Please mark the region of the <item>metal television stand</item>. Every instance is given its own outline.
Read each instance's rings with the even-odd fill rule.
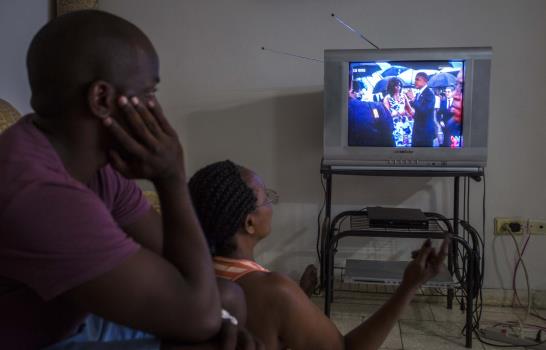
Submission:
[[[447,288],[447,308],[452,309],[455,288],[461,288],[466,304],[465,346],[472,348],[473,316],[473,306],[481,285],[480,263],[482,258],[478,232],[466,222],[459,219],[460,177],[468,177],[480,182],[483,175],[483,168],[434,168],[402,167],[398,168],[386,167],[357,167],[321,165],[320,173],[325,183],[325,212],[319,240],[321,265],[320,274],[320,281],[325,293],[324,313],[330,317],[331,305],[334,299],[334,261],[339,241],[347,237],[359,237],[441,239],[450,234],[452,238],[447,261],[447,270],[430,281],[424,286]],[[369,210],[351,211],[344,211],[331,218],[331,204],[334,175],[382,176],[399,177],[443,177],[454,178],[453,218],[449,219],[437,213],[424,213],[425,226],[402,227],[405,225],[382,225],[376,222],[370,223]],[[383,261],[346,259],[344,280],[354,283],[379,283],[397,285],[401,280],[408,261]],[[462,254],[465,258],[461,259]]]

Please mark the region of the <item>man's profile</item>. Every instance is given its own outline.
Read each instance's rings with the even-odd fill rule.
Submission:
[[[141,30],[124,19],[101,11],[80,11],[61,16],[46,24],[32,40],[27,56],[28,75],[32,92],[31,105],[35,113],[26,116],[0,136],[0,304],[0,337],[7,348],[40,348],[64,341],[80,334],[86,318],[90,313],[142,332],[144,337],[156,340],[153,348],[159,348],[161,339],[190,343],[202,342],[214,338],[222,327],[220,298],[207,246],[187,192],[183,153],[175,131],[169,125],[154,94],[159,78],[159,58],[151,42]],[[162,218],[150,207],[136,184],[127,178],[146,178],[154,184],[162,205]]]

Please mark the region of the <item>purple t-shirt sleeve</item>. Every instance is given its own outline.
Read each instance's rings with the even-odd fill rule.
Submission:
[[[106,272],[117,266],[139,249],[139,245],[130,238],[120,227],[101,199],[93,192],[85,187],[64,183],[47,182],[33,184],[20,193],[9,206],[10,215],[4,215],[9,221],[2,224],[16,234],[7,235],[3,241],[5,245],[1,250],[3,264],[0,268],[0,275],[20,281],[36,291],[45,301]],[[119,219],[129,221],[135,219],[137,214],[147,206],[138,200],[129,203],[137,203],[133,208],[126,211],[117,209]],[[124,196],[120,196],[119,201],[128,201]]]
[[[115,221],[122,227],[132,223],[142,215],[151,209],[151,207],[148,201],[144,196],[141,190],[133,180],[128,180],[109,166],[104,170],[109,182],[115,182],[115,186],[116,188],[111,211],[111,214]]]
[[[122,227],[131,224],[142,215],[151,210],[151,206],[140,189],[133,180],[129,180],[124,177],[109,165],[107,165],[100,170],[95,178],[88,183],[89,188],[98,195],[116,222]]]

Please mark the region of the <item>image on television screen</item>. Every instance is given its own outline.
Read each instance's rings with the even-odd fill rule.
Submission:
[[[348,121],[348,146],[385,147],[438,147],[459,148],[463,147],[463,116],[464,60],[449,60],[444,61],[395,61],[349,62]]]

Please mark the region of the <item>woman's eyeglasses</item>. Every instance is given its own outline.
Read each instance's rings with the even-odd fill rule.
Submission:
[[[264,205],[273,204],[277,204],[279,201],[279,196],[277,192],[271,189],[266,188],[265,191],[266,198],[264,202],[261,204],[257,205],[257,207],[266,206]]]

